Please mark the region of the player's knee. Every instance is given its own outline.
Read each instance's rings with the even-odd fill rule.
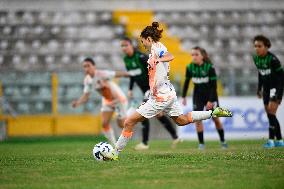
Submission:
[[[175,123],[179,126],[184,126],[184,124],[182,122],[178,121]]]
[[[179,126],[183,126],[187,124],[187,121],[183,119],[179,118],[175,118],[177,119],[174,119],[175,123]]]
[[[124,128],[124,120],[126,119],[118,119],[117,121],[118,125],[120,128]]]
[[[202,127],[203,126],[201,121],[195,121],[196,128],[197,127]]]
[[[124,122],[124,128],[127,129],[132,129],[134,125],[133,121],[131,119],[127,118]]]
[[[275,115],[276,112],[274,108],[270,107],[268,107],[266,113],[267,111],[267,114]]]
[[[110,126],[109,122],[105,121],[104,120],[102,124],[103,128],[108,128]]]
[[[213,118],[214,124],[215,122],[215,127],[218,129],[222,129],[222,125],[220,119],[218,118]]]

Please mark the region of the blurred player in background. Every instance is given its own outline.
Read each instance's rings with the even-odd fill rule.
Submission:
[[[127,70],[138,71],[139,75],[134,76],[130,77],[130,83],[129,87],[128,96],[131,100],[133,97],[133,92],[132,92],[134,84],[136,83],[139,88],[140,88],[144,95],[144,101],[145,103],[148,99],[150,87],[149,85],[149,81],[147,65],[148,66],[147,59],[148,61],[148,56],[135,49],[132,43],[132,41],[128,38],[126,37],[121,40],[121,48],[125,55],[123,59]],[[180,142],[180,140],[177,135],[176,131],[169,118],[164,115],[161,113],[157,115],[157,118],[162,124],[170,134],[173,139],[172,147],[175,147],[178,142]],[[142,123],[143,127],[142,132],[142,136],[143,138],[142,143],[138,144],[135,148],[137,150],[141,150],[150,148],[149,147],[148,143],[149,137],[149,132],[150,126],[149,119],[145,119]]]
[[[118,155],[125,147],[132,136],[134,126],[138,123],[150,118],[154,117],[160,113],[163,112],[167,114],[180,126],[186,125],[193,122],[211,118],[212,117],[219,117],[223,116],[227,117],[231,117],[232,113],[229,111],[218,107],[212,111],[213,110],[205,111],[193,111],[186,114],[182,114],[182,108],[178,102],[175,90],[173,86],[170,82],[168,77],[169,73],[169,64],[174,58],[173,56],[161,42],[159,42],[162,36],[162,30],[158,30],[159,24],[158,22],[153,22],[151,26],[144,28],[140,35],[142,44],[144,45],[146,49],[150,51],[148,62],[148,68],[150,91],[150,95],[148,100],[144,103],[132,114],[125,120],[124,127],[122,131],[121,135],[115,145],[115,149],[110,154],[103,154],[110,159],[114,160],[118,160]]]
[[[217,76],[214,68],[210,59],[209,58],[207,53],[205,49],[198,47],[194,47],[191,52],[192,58],[192,62],[187,65],[186,72],[186,77],[183,89],[182,97],[183,97],[182,101],[183,105],[187,105],[186,96],[190,80],[191,79],[194,84],[193,97],[193,111],[202,111],[205,107],[207,111],[208,110],[218,107],[219,105],[217,93]],[[224,137],[224,130],[219,118],[215,117],[213,120],[219,135],[222,148],[227,148],[227,144]],[[199,149],[203,149],[205,148],[203,132],[204,128],[202,121],[195,122],[199,143]]]
[[[117,119],[118,127],[123,128],[123,124],[125,120],[128,102],[126,97],[118,85],[111,81],[112,78],[117,77],[128,77],[130,73],[126,72],[102,70],[96,69],[95,61],[91,58],[86,58],[83,62],[83,67],[85,74],[83,94],[79,99],[72,101],[72,107],[76,108],[82,104],[87,102],[92,91],[97,90],[102,96],[102,106],[101,111],[103,132],[106,138],[113,144],[115,144],[116,140],[113,129],[110,124],[111,119],[114,112],[118,114]]]
[[[256,66],[258,70],[258,83],[257,94],[258,98],[263,98],[264,107],[269,121],[269,139],[265,145],[264,143],[265,148],[279,147],[283,147],[284,145],[282,138],[280,125],[276,115],[277,110],[282,100],[284,84],[284,72],[280,62],[278,58],[268,50],[271,46],[270,40],[266,37],[262,35],[256,35],[253,40],[255,50],[255,54],[253,55],[253,59]],[[276,141],[274,142],[275,137],[276,137]]]

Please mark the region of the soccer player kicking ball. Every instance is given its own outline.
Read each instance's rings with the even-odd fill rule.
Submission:
[[[83,66],[85,74],[83,95],[79,99],[72,101],[72,107],[75,108],[88,101],[90,95],[93,90],[97,90],[102,96],[102,106],[101,111],[103,132],[105,136],[109,141],[110,143],[115,144],[116,140],[113,129],[111,128],[110,123],[114,110],[117,114],[117,121],[119,127],[123,128],[123,124],[125,120],[128,102],[126,97],[118,85],[111,81],[112,78],[117,77],[127,77],[133,75],[135,75],[130,72],[112,71],[104,70],[100,70],[96,69],[95,63],[92,58],[86,58],[83,62]]]
[[[128,117],[124,123],[124,128],[122,131],[121,135],[115,145],[114,150],[110,153],[106,153],[105,156],[112,160],[117,160],[120,152],[124,149],[131,137],[133,133],[133,129],[136,124],[146,119],[152,118],[161,112],[163,112],[170,116],[176,123],[180,126],[186,125],[193,122],[211,118],[212,117],[231,117],[232,113],[228,110],[220,108],[219,107],[213,110],[205,111],[194,111],[190,112],[186,115],[182,114],[182,108],[178,102],[175,90],[173,86],[170,82],[168,78],[169,70],[169,62],[175,58],[167,50],[167,48],[160,42],[161,36],[163,30],[158,29],[159,25],[158,22],[153,22],[151,26],[147,26],[140,34],[142,44],[144,45],[146,49],[150,50],[150,53],[148,61],[148,68],[150,91],[150,96],[147,102],[141,105],[133,114]]]
[[[149,92],[150,88],[148,80],[149,80],[148,75],[148,71],[147,67],[148,65],[147,60],[148,62],[148,56],[135,49],[132,43],[131,39],[125,37],[125,38],[121,40],[121,44],[122,50],[125,54],[124,59],[125,66],[128,71],[133,71],[138,70],[140,74],[130,77],[130,82],[128,95],[130,99],[133,97],[132,90],[135,82],[144,94],[144,102],[148,101]],[[176,131],[174,127],[169,118],[162,113],[161,113],[156,116],[161,123],[171,136],[173,140],[172,144],[172,148],[175,148],[178,143],[182,141],[179,139]],[[148,119],[145,119],[142,123],[143,127],[142,131],[142,135],[143,139],[141,143],[135,146],[135,150],[145,150],[149,148],[148,140],[149,140],[150,123]]]

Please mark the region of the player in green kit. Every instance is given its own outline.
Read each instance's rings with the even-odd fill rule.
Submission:
[[[144,102],[146,102],[148,98],[149,94],[149,89],[150,89],[149,85],[148,70],[147,65],[148,67],[147,59],[148,61],[148,56],[135,49],[132,43],[131,39],[126,37],[121,40],[121,46],[122,50],[125,55],[123,59],[127,70],[137,72],[138,75],[130,77],[130,81],[128,95],[129,98],[133,98],[133,93],[132,91],[135,83],[140,89],[144,95]],[[170,134],[173,139],[172,147],[175,147],[180,140],[177,135],[176,131],[169,118],[162,113],[157,116],[157,118],[162,124]],[[136,145],[135,149],[140,150],[149,149],[148,139],[149,141],[149,136],[150,124],[148,119],[145,119],[142,123],[143,127],[142,132],[142,143]]]
[[[256,66],[258,70],[258,85],[257,94],[258,98],[263,98],[264,107],[269,121],[269,139],[264,146],[266,148],[280,147],[284,147],[284,143],[282,139],[281,130],[279,122],[276,116],[277,109],[280,104],[282,100],[284,84],[284,72],[280,62],[278,58],[268,50],[271,46],[270,40],[266,37],[262,35],[256,35],[253,40],[255,50],[255,54],[253,55],[253,59]],[[276,136],[276,140],[274,140]]]
[[[207,54],[206,50],[200,47],[194,47],[191,52],[193,61],[187,66],[186,71],[186,77],[184,85],[182,97],[183,97],[182,103],[186,106],[186,94],[188,89],[190,78],[194,84],[193,99],[193,111],[201,111],[205,109],[209,110],[218,107],[219,105],[217,93],[217,76],[213,65]],[[220,138],[221,146],[223,149],[227,148],[227,144],[224,137],[224,130],[219,118],[215,117],[213,120]],[[204,128],[202,121],[195,122],[199,143],[199,149],[205,149],[203,134]]]

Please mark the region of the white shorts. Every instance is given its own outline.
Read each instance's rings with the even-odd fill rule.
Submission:
[[[171,100],[163,102],[158,102],[154,99],[153,98],[149,98],[146,102],[139,106],[136,110],[139,114],[148,119],[153,117],[160,113],[161,112],[165,112],[168,116],[172,117],[181,115],[183,112],[181,107],[176,97]]]
[[[127,114],[127,109],[128,105],[127,101],[126,103],[124,103],[119,102],[114,105],[109,105],[103,104],[101,108],[101,112],[113,112],[115,111],[117,115],[117,118],[120,119],[126,118]]]

